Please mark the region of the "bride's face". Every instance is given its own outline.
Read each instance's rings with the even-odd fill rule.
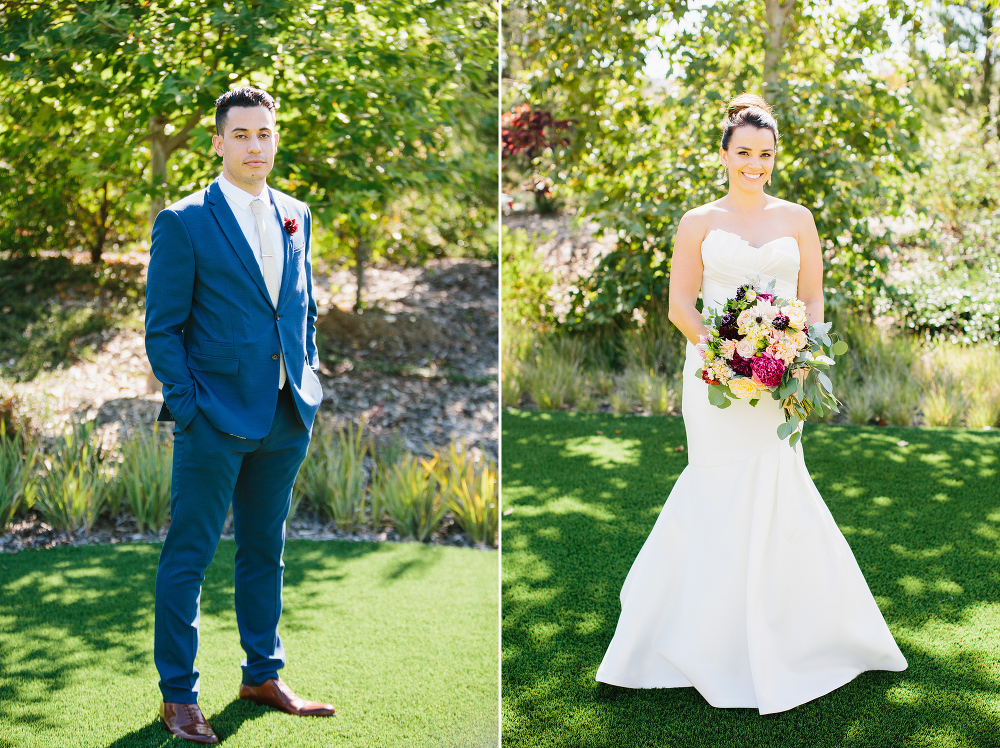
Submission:
[[[733,130],[727,150],[720,149],[720,156],[729,173],[729,183],[731,187],[751,191],[761,191],[770,176],[774,166],[775,150],[775,139],[771,130],[752,126],[744,126]]]

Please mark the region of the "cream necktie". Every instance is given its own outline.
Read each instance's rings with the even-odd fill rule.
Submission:
[[[263,217],[263,211],[264,205],[262,199],[256,198],[250,203],[250,208],[254,216],[260,241],[263,276],[273,305],[276,310],[280,288],[279,276],[273,252],[271,241],[267,232]],[[279,350],[279,390],[284,386],[286,379],[286,371],[282,353]]]

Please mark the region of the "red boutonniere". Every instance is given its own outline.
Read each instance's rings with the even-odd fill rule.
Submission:
[[[284,230],[290,235],[291,235],[297,232],[299,227],[295,219],[291,218],[285,218],[283,225]]]

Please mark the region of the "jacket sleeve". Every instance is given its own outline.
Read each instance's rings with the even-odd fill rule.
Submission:
[[[313,290],[311,260],[311,213],[307,206],[305,215],[304,226],[306,244],[305,249],[305,269],[308,298],[305,342],[307,362],[314,372],[318,371],[319,365],[318,353],[316,346],[316,334],[315,325],[317,317],[317,307]]]
[[[187,353],[184,344],[183,331],[191,313],[195,278],[195,265],[193,245],[182,218],[170,209],[163,209],[156,217],[153,228],[146,288],[145,341],[147,356],[154,374],[162,383],[164,402],[180,428],[185,429],[197,414],[194,380],[187,365]]]

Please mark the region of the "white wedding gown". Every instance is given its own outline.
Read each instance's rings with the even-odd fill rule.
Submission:
[[[682,410],[687,436],[689,464],[680,475],[621,588],[621,619],[596,676],[598,681],[630,688],[694,687],[715,707],[758,708],[761,714],[785,711],[836,689],[866,670],[901,671],[908,667],[883,618],[848,545],[807,472],[800,445],[793,448],[775,434],[783,418],[779,403],[767,396],[754,407],[739,400],[722,410],[708,404],[707,385],[695,377],[702,360],[689,342],[683,376]],[[754,248],[736,234],[716,229],[702,243],[704,270],[701,293],[706,306],[720,306],[748,277],[777,278],[776,295],[795,298],[800,257],[796,240],[787,236]]]

